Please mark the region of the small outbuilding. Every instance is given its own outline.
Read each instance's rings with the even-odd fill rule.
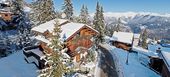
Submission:
[[[112,44],[117,47],[120,48],[124,49],[125,50],[130,50],[131,46],[132,48],[133,42],[133,33],[127,32],[119,32],[115,31],[113,34],[112,39]]]

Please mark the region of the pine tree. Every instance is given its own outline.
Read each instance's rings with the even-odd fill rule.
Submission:
[[[103,26],[105,26],[104,21],[103,9],[104,8],[100,6],[98,2],[97,1],[96,12],[94,18],[93,25],[94,23],[94,28],[99,32],[99,36],[98,34],[96,41],[97,44],[104,41],[104,37],[103,39],[105,31],[105,27]]]
[[[57,17],[56,16],[54,9],[54,5],[52,0],[37,0],[37,1],[32,3],[33,12],[34,13],[30,14],[30,20],[31,18],[34,23],[34,25],[38,25],[43,23],[47,21],[49,21]]]
[[[30,41],[29,36],[31,28],[31,26],[29,18],[28,18],[26,13],[25,13],[23,9],[24,3],[24,1],[22,0],[13,0],[12,2],[12,6],[13,10],[12,11],[14,12],[15,16],[13,18],[13,22],[16,22],[17,24],[17,30],[19,37],[20,41],[19,39],[19,42],[21,48],[27,45]]]
[[[56,21],[55,27],[53,31],[54,36],[53,34],[51,41],[51,45],[49,45],[51,49],[52,47],[53,51],[50,55],[47,55],[47,60],[48,62],[47,63],[51,66],[40,71],[40,73],[39,77],[62,77],[62,76],[64,72],[64,66],[61,60],[60,49],[61,51],[62,47],[60,41],[59,42],[60,34],[61,30],[59,24],[58,26],[58,21]]]
[[[122,26],[121,19],[119,17],[116,25],[115,23],[114,30],[114,31],[118,31],[117,32],[121,31],[120,28],[121,24]]]
[[[96,11],[95,15],[94,16],[93,24],[95,29],[99,31],[98,27],[99,23],[98,24],[99,20],[99,11],[100,13],[99,8],[100,10],[99,2],[97,2]]]
[[[67,16],[64,18],[71,20],[72,22],[73,18],[73,6],[71,0],[64,0],[63,9],[62,7],[63,13]]]
[[[100,26],[101,28],[100,29],[103,36],[104,34],[105,30],[104,32],[105,27],[104,16],[103,12],[104,14],[103,7],[101,5],[100,12]]]
[[[144,29],[144,30],[141,35],[141,45],[143,48],[147,48],[147,42],[146,44],[147,36],[147,29]]]
[[[88,10],[87,6],[83,5],[81,9],[81,11],[79,17],[79,22],[82,23],[90,25],[90,22]]]
[[[22,0],[12,0],[11,11],[15,14],[21,14],[23,9],[24,3],[26,3]]]

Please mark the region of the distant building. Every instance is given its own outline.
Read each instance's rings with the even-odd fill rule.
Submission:
[[[140,38],[140,34],[134,34],[133,41],[133,46],[138,46],[139,44]]]
[[[112,39],[112,44],[117,47],[120,48],[127,50],[128,50],[132,47],[133,43],[133,33],[127,32],[119,32],[115,31],[113,34],[112,38],[113,40]]]
[[[159,58],[151,58],[150,62],[150,66],[155,70],[161,74],[161,77],[170,77],[170,52],[166,51],[160,51],[159,56]]]
[[[79,62],[85,55],[90,47],[92,47],[93,43],[94,39],[93,41],[93,36],[97,35],[99,33],[96,30],[89,26],[85,24],[78,23],[74,23],[67,20],[61,19],[56,19],[49,21],[36,27],[32,28],[32,30],[36,36],[35,39],[36,37],[36,39],[41,41],[40,45],[41,45],[43,49],[47,51],[47,53],[50,53],[54,51],[52,49],[47,46],[50,44],[51,44],[50,39],[51,36],[53,36],[53,32],[55,21],[57,20],[59,24],[61,27],[62,32],[60,34],[60,41],[62,42],[66,42],[66,48],[68,48],[68,52],[67,50],[68,55],[69,55],[77,62]]]
[[[11,21],[13,13],[9,12],[4,12],[0,11],[0,18],[1,18],[6,21]]]
[[[11,12],[10,11],[10,3],[8,2],[1,2],[0,5],[0,17],[6,21],[11,21],[13,13]]]
[[[162,71],[161,72],[162,77],[170,77],[170,52],[163,51],[159,54],[161,55],[161,59],[163,59]]]

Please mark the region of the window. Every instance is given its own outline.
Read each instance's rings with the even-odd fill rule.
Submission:
[[[8,16],[8,14],[5,14],[5,16]]]
[[[77,35],[80,35],[80,32],[78,32]]]

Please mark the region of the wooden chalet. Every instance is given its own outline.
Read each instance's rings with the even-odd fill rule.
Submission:
[[[10,6],[9,2],[3,2],[5,3],[0,3],[0,17],[6,21],[11,21],[13,13],[11,12],[10,11]]]
[[[69,55],[77,62],[79,62],[80,61],[83,56],[84,58],[84,54],[87,54],[88,49],[91,47],[92,47],[93,43],[93,36],[97,35],[99,33],[96,30],[89,26],[85,24],[78,23],[74,23],[67,20],[60,19],[55,19],[50,21],[33,28],[32,31],[35,33],[36,37],[35,37],[36,39],[41,41],[40,45],[41,45],[43,49],[47,51],[49,53],[53,51],[53,50],[48,47],[48,46],[50,43],[50,37],[54,35],[53,34],[54,25],[56,22],[56,20],[57,20],[59,24],[61,27],[62,32],[60,34],[60,38],[61,36],[60,40],[61,42],[65,42],[65,47],[68,48],[68,52],[67,50],[68,55]]]
[[[170,77],[170,52],[168,52],[162,51],[160,54],[163,61],[162,69],[161,73],[162,77]]]
[[[158,55],[159,55],[159,58],[151,58],[150,63],[150,67],[151,67],[155,70],[160,73],[161,77],[170,77],[170,52],[165,51],[161,51]]]
[[[9,12],[0,12],[0,16],[3,20],[7,21],[11,21],[13,13]]]
[[[115,31],[113,34],[112,39],[112,44],[117,47],[120,48],[124,49],[125,50],[130,50],[131,46],[132,48],[133,42],[133,33],[123,32],[119,32]]]

